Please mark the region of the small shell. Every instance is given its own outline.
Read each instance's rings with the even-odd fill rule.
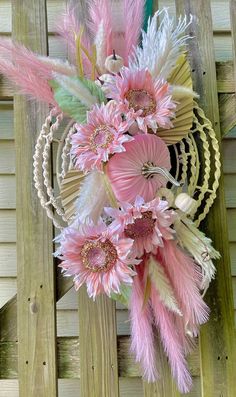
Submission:
[[[109,56],[108,56],[105,61],[105,67],[109,72],[114,74],[119,73],[119,72],[124,65],[124,61],[122,57],[118,55],[114,54]]]
[[[171,190],[167,188],[163,187],[163,188],[158,189],[156,196],[161,198],[163,200],[167,201],[169,205],[169,207],[172,207],[174,202],[174,196]]]
[[[181,193],[176,197],[175,202],[175,206],[183,212],[187,214],[189,214],[193,213],[196,206],[196,200],[195,200],[192,198],[186,193]]]

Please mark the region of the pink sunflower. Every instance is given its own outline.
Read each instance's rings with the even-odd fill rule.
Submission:
[[[71,143],[71,155],[74,160],[76,168],[85,171],[96,169],[101,170],[102,168],[102,163],[107,162],[110,154],[125,151],[123,144],[133,139],[132,137],[124,133],[128,131],[130,124],[128,121],[123,121],[120,112],[114,102],[109,102],[108,104],[99,106],[95,105],[91,111],[87,115],[87,124],[76,124],[77,132],[72,136]]]
[[[160,187],[165,186],[168,180],[175,184],[178,184],[169,173],[171,167],[169,150],[163,140],[155,135],[151,134],[143,134],[134,136],[133,141],[124,145],[125,149],[124,153],[115,154],[109,161],[107,165],[107,173],[115,195],[118,201],[133,203],[137,195],[142,196],[147,201],[152,200],[155,196],[157,191]]]
[[[112,292],[119,293],[121,283],[132,284],[132,277],[136,274],[130,266],[139,264],[139,261],[135,259],[131,254],[133,244],[133,240],[127,237],[121,238],[118,233],[113,233],[102,221],[99,225],[95,226],[91,223],[90,225],[79,225],[78,230],[72,227],[68,227],[64,229],[59,239],[61,245],[55,255],[63,261],[60,265],[67,276],[74,276],[74,282],[76,291],[86,282],[88,295],[94,299],[99,293],[106,293],[109,297]]]
[[[158,79],[154,80],[148,70],[144,70],[132,71],[127,68],[123,68],[120,73],[113,77],[113,83],[107,83],[110,97],[118,102],[120,110],[126,115],[127,119],[137,120],[138,128],[146,133],[148,127],[155,131],[158,127],[169,128],[173,127],[171,120],[175,115],[173,112],[177,105],[172,101],[169,84],[165,81]]]
[[[106,213],[114,219],[110,226],[114,233],[123,232],[124,238],[130,238],[134,240],[133,249],[134,255],[139,258],[145,253],[151,253],[156,254],[158,246],[163,246],[163,239],[168,240],[173,239],[174,230],[171,227],[175,219],[175,213],[173,210],[169,210],[169,206],[167,202],[158,198],[146,203],[142,197],[137,196],[134,205],[127,203],[122,204],[121,209],[107,208],[105,209]]]

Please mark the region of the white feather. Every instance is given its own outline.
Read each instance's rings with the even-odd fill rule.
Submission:
[[[157,291],[161,300],[166,307],[173,312],[174,312],[179,315],[182,316],[182,314],[178,306],[174,293],[173,289],[167,276],[165,273],[164,268],[157,262],[151,254],[149,261],[148,266],[149,264],[149,275],[153,284]]]
[[[38,59],[46,65],[52,68],[52,72],[54,72],[62,74],[69,76],[76,76],[76,70],[75,66],[71,65],[68,61],[65,60],[65,61],[58,59],[51,58],[44,56],[38,56]]]
[[[108,203],[108,199],[103,179],[104,177],[102,172],[92,171],[86,176],[84,181],[80,189],[79,196],[76,202],[76,211],[78,215],[78,218],[81,222],[85,223],[91,220],[95,223],[98,221],[102,213],[103,209]]]
[[[97,59],[97,64],[101,73],[105,73],[106,69],[104,65],[105,65],[106,55],[106,38],[105,34],[104,25],[103,21],[101,21],[95,38],[95,42]]]
[[[176,28],[174,18],[170,18],[167,9],[163,9],[163,10],[156,12],[154,16],[150,19],[149,17],[147,32],[142,31],[142,46],[135,49],[134,55],[130,60],[130,68],[133,70],[139,70],[147,67],[154,78],[158,77],[160,78],[167,79],[179,56],[183,52],[183,48],[190,36],[184,34],[186,29],[192,21],[192,17],[190,17],[190,21],[188,23],[186,16],[182,19],[180,16]],[[158,28],[158,20],[164,13],[164,16]]]
[[[84,85],[82,81],[78,80],[72,79],[69,77],[61,74],[55,73],[53,75],[54,79],[58,82],[58,84],[64,88],[72,95],[79,99],[85,106],[90,107],[98,101],[96,97],[92,95],[88,88]]]
[[[173,100],[177,100],[185,98],[198,98],[199,96],[198,94],[191,89],[190,88],[178,85],[171,85],[171,91],[173,99]]]
[[[212,259],[219,259],[220,255],[212,246],[212,241],[206,237],[204,233],[197,229],[194,223],[189,219],[185,217],[177,219],[174,225],[175,230],[177,239],[180,245],[187,250],[202,269],[203,277],[201,287],[204,291],[207,289],[212,278],[214,278],[215,272],[216,270],[214,265]]]

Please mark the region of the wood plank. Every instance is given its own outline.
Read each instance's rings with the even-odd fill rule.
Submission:
[[[15,209],[16,207],[16,185],[15,176],[11,175],[0,175],[0,209]]]
[[[227,212],[228,228],[228,232],[229,242],[236,242],[236,209],[228,209]]]
[[[63,12],[65,8],[65,1],[57,0],[47,0],[47,10],[48,26],[48,30],[50,33],[55,32],[55,29],[58,16],[63,13]],[[9,0],[1,0],[0,7],[1,5],[0,22],[0,33],[11,33],[12,29],[11,10],[11,1]]]
[[[235,174],[236,172],[236,155],[235,157],[236,149],[236,139],[228,139],[223,141],[222,149],[223,149],[222,155],[223,159],[223,172],[226,174]]]
[[[219,93],[233,93],[235,92],[234,73],[233,66],[233,62],[234,61],[230,60],[226,62],[217,62],[216,65],[217,86],[217,89]]]
[[[222,138],[223,137],[226,137],[235,126],[236,124],[236,115],[235,111],[236,107],[236,97],[235,93],[233,94],[221,94],[219,97],[220,120]]]
[[[230,31],[230,23],[229,10],[227,6],[227,1],[216,0],[211,2],[212,13],[213,17],[213,29],[216,31],[221,32]],[[64,1],[56,0],[47,0],[48,28],[50,33],[55,31],[55,23],[57,18],[62,12],[64,8]],[[11,32],[11,4],[10,0],[1,0],[1,7],[0,28],[0,32],[7,33]],[[175,11],[175,7],[174,0],[159,0],[160,6],[158,7],[162,8],[164,6],[170,8],[170,14],[174,15]]]
[[[15,174],[15,148],[14,141],[7,141],[4,140],[0,141],[0,160],[1,158],[0,165],[0,174]]]
[[[105,396],[110,397],[119,397],[118,374],[117,345],[116,336],[116,327],[115,304],[112,300],[105,296],[98,297],[95,302],[88,298],[86,289],[83,286],[79,292],[79,317],[80,353],[81,363],[84,363],[81,367],[81,392],[84,397],[89,397],[92,395],[95,397]]]
[[[6,302],[7,302],[15,295],[17,287],[16,286],[16,278],[11,278],[3,277],[5,278],[0,278],[0,307],[1,309]]]
[[[207,294],[206,299],[211,309],[211,317],[207,324],[201,328],[200,344],[201,354],[201,375],[202,393],[208,397],[214,397],[218,395],[229,397],[233,395],[236,388],[236,380],[233,367],[236,360],[236,356],[234,340],[235,333],[234,324],[232,282],[230,271],[230,261],[227,236],[227,228],[223,178],[221,178],[220,186],[217,193],[217,197],[208,217],[206,230],[208,235],[213,239],[214,245],[221,254],[221,259],[217,266],[217,272],[216,279],[212,282]],[[200,95],[200,104],[213,124],[220,144],[221,142],[221,135],[219,127],[219,116],[217,92],[214,52],[212,33],[212,25],[210,0],[177,0],[177,5],[179,2],[180,8],[183,4],[187,13],[196,16],[190,28],[193,38],[190,42],[190,56],[192,68],[195,70],[194,77],[194,88]],[[225,359],[217,360],[218,355],[220,357],[228,357],[227,362]]]
[[[62,338],[58,337],[57,342],[58,377],[59,378],[77,379],[80,378],[80,371],[81,363],[79,355],[79,337]],[[133,378],[141,376],[140,368],[135,362],[133,357],[130,353],[130,337],[126,336],[118,336],[118,347],[117,351],[118,355],[118,368],[120,377]],[[17,356],[18,342],[0,342],[0,379],[16,379],[18,375]],[[200,358],[198,349],[196,349],[194,353],[188,357],[189,367],[190,365],[190,371],[193,377],[200,377]]]
[[[230,0],[229,3],[230,14],[230,18],[231,32],[232,40],[233,66],[233,73],[234,81],[235,93],[236,91],[236,26],[235,22],[236,14],[236,1],[234,0]],[[236,110],[236,104],[234,109]]]
[[[14,210],[0,210],[0,243],[12,243],[16,242],[16,211]]]
[[[230,249],[231,265],[231,270],[232,276],[236,276],[236,244],[235,242],[231,242],[230,245]]]
[[[71,310],[65,309],[67,310],[57,310],[57,335],[61,337],[70,336],[77,336],[79,332],[78,333],[78,328],[81,316],[78,318],[76,310]],[[130,335],[130,325],[128,315],[128,310],[116,310],[117,321],[117,325],[116,332],[119,335]]]
[[[231,175],[225,174],[227,175],[224,175],[225,190],[226,198],[226,204],[227,208],[236,208],[236,174],[229,174]]]
[[[19,392],[21,396],[57,396],[56,338],[54,273],[52,253],[53,249],[52,241],[53,235],[52,224],[41,207],[37,195],[36,191],[33,187],[32,160],[37,133],[48,111],[47,106],[31,103],[23,97],[17,96],[14,99],[14,120],[16,144],[16,171],[17,193],[17,279],[18,283],[17,308],[17,321],[19,343],[18,350]],[[47,33],[46,0],[24,0],[23,6],[21,0],[17,0],[12,3],[13,27],[13,38],[23,43],[33,50],[43,54],[47,54]]]
[[[0,277],[16,277],[16,244],[14,243],[0,243]]]
[[[14,397],[19,397],[19,393],[18,380],[0,380],[0,397],[7,397],[5,396]]]
[[[13,103],[11,102],[0,102],[0,141],[4,139],[10,139],[10,140],[14,139],[14,135],[13,118]]]

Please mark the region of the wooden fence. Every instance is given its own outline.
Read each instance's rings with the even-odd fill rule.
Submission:
[[[22,97],[14,96],[15,167],[13,162],[12,105],[12,89],[4,78],[0,79],[0,157],[0,206],[4,201],[4,212],[0,212],[0,272],[6,260],[8,271],[0,275],[9,280],[14,274],[14,265],[17,261],[17,294],[0,309],[0,397],[57,397],[76,397],[175,397],[180,396],[172,380],[164,357],[160,357],[166,369],[163,379],[151,386],[141,380],[139,370],[129,353],[129,324],[126,310],[104,297],[99,298],[95,303],[88,299],[84,288],[79,293],[77,306],[75,293],[71,291],[68,300],[62,300],[56,312],[56,304],[71,288],[72,280],[63,278],[56,271],[51,254],[53,233],[52,225],[40,207],[32,182],[32,158],[36,137],[48,109],[42,105],[31,104]],[[204,0],[153,1],[153,9],[169,4],[173,13],[175,4],[177,14],[191,14],[195,16],[190,33],[193,37],[190,43],[190,59],[195,88],[201,94],[200,103],[213,123],[220,143],[224,136],[223,152],[225,181],[221,180],[218,196],[205,225],[222,257],[217,266],[217,276],[210,288],[206,298],[212,310],[211,319],[202,329],[198,349],[188,358],[194,381],[194,388],[188,395],[192,397],[233,397],[236,393],[236,378],[234,372],[236,359],[232,283],[229,249],[229,241],[233,276],[236,276],[236,134],[227,135],[236,124],[236,1],[224,2]],[[49,0],[47,9],[45,0],[12,0],[12,36],[35,51],[47,54],[49,37],[49,52],[58,55],[56,36],[52,33],[52,22],[60,9],[63,2]],[[211,5],[217,3],[231,8],[233,55],[232,61],[215,64],[214,45],[220,37],[229,36],[229,32],[225,33],[221,13],[217,18],[217,33],[213,36]],[[9,1],[0,1],[0,15],[9,12]],[[14,226],[15,184],[14,173],[16,168],[16,230]],[[86,15],[85,1],[80,0],[81,7]],[[15,256],[15,241],[17,241],[17,260]],[[7,27],[5,34],[11,33],[11,27]],[[47,18],[50,30],[47,36]],[[216,9],[213,5],[213,14],[217,15]],[[9,184],[6,192],[6,177]],[[70,329],[74,331],[65,333]]]

